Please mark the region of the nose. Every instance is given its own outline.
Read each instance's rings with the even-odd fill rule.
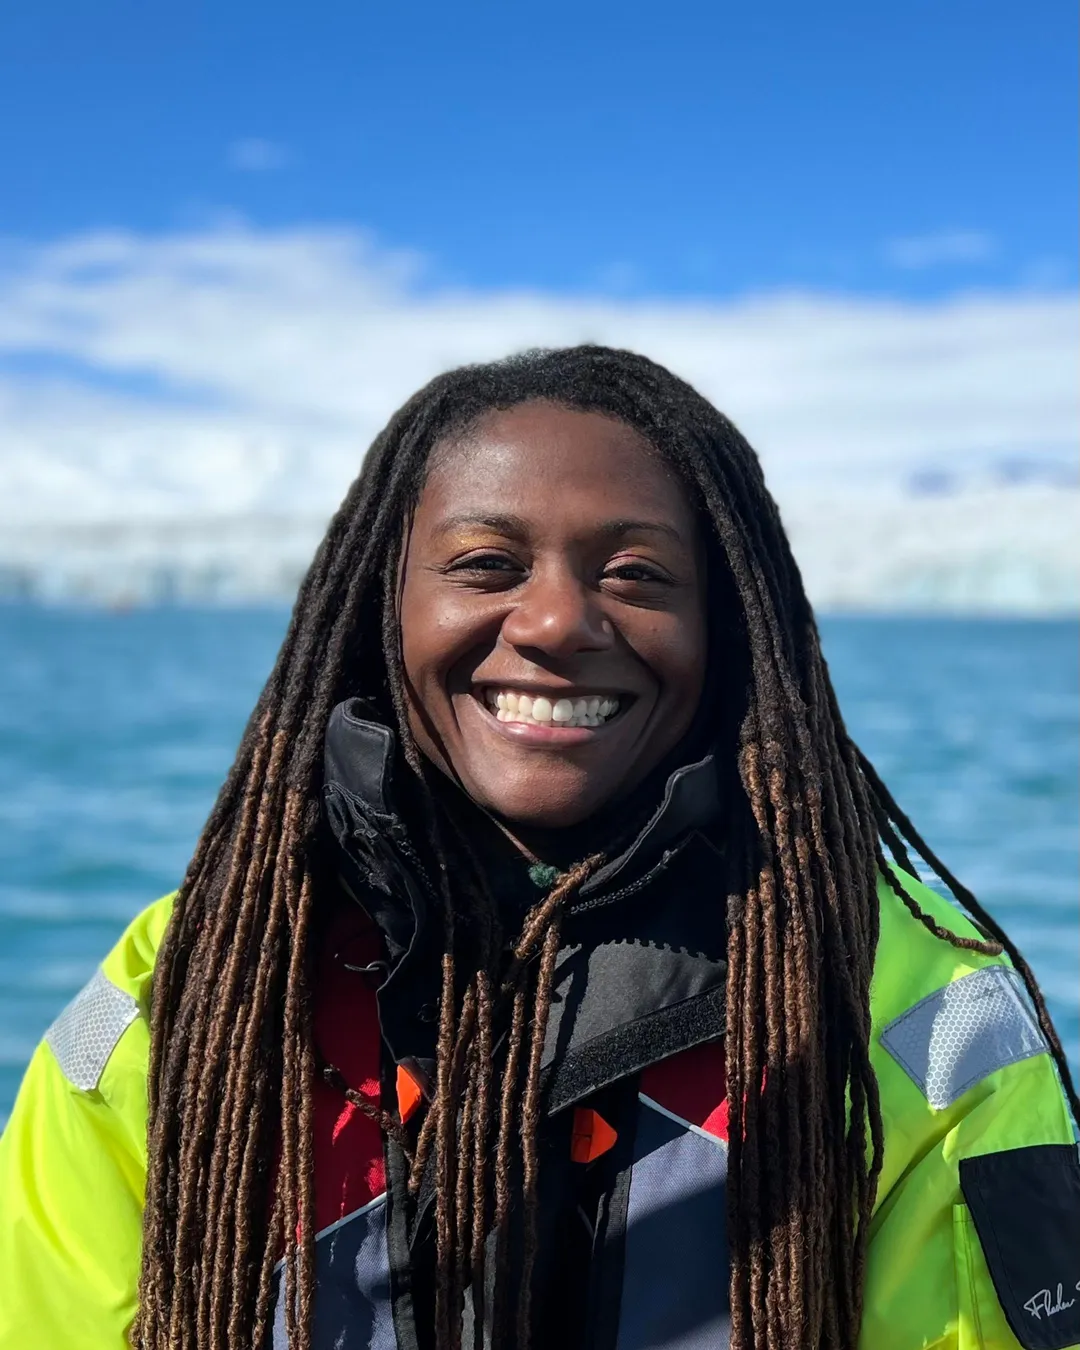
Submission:
[[[514,647],[537,649],[550,656],[564,658],[586,651],[604,651],[614,645],[614,630],[595,594],[580,578],[561,570],[545,577],[535,573],[518,595],[517,603],[503,621],[501,633],[503,640]]]

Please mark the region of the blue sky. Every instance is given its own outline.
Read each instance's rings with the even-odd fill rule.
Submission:
[[[36,0],[6,9],[0,25],[0,236],[36,243],[112,226],[152,235],[210,228],[235,217],[260,230],[328,225],[371,231],[380,248],[415,253],[421,288],[725,298],[787,288],[920,300],[967,290],[1064,289],[1076,285],[1076,11],[1072,0],[872,3],[610,3],[308,4]]]

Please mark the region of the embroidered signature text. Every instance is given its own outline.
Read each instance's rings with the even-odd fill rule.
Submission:
[[[1075,1297],[1067,1300],[1063,1299],[1063,1286],[1059,1283],[1056,1289],[1056,1299],[1050,1289],[1044,1289],[1039,1291],[1024,1303],[1024,1308],[1034,1317],[1038,1320],[1049,1317],[1073,1307],[1077,1301]],[[1075,1287],[1080,1291],[1080,1280]]]

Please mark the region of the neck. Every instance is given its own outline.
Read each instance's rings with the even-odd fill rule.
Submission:
[[[441,774],[433,775],[432,789],[456,830],[467,838],[486,866],[494,862],[500,870],[516,870],[519,875],[531,868],[565,872],[589,856],[602,853],[612,857],[630,843],[655,809],[672,766],[665,764],[653,771],[638,787],[575,825],[550,829],[504,818],[477,805],[456,784]]]

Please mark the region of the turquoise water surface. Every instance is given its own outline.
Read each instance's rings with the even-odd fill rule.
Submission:
[[[0,1123],[6,1118],[26,1061],[45,1028],[140,908],[176,885],[285,628],[284,611],[164,609],[120,613],[0,606]],[[827,652],[849,726],[935,848],[1014,936],[1039,975],[1074,1065],[1080,1059],[1078,861],[1078,627],[1077,623],[844,618],[823,622]]]

